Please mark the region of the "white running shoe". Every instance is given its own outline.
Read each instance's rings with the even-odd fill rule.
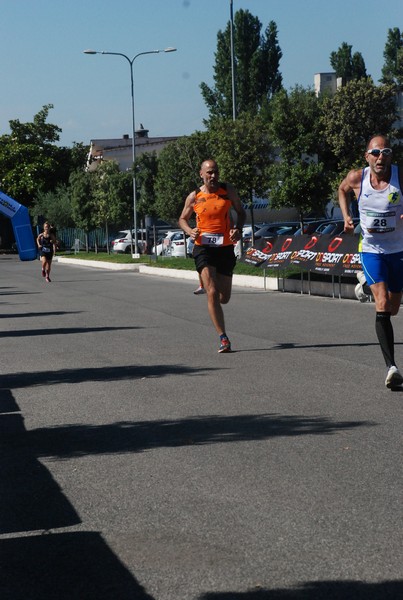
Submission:
[[[363,289],[363,285],[360,283],[358,283],[355,287],[355,293],[356,297],[359,301],[363,303],[368,301],[369,300],[369,296],[365,293]]]
[[[193,293],[196,295],[204,294],[206,293],[206,289],[205,291],[204,287],[199,286]]]
[[[358,280],[361,284],[363,286],[367,284],[366,278],[364,272],[362,271],[358,271],[360,272],[357,272],[356,276]]]
[[[391,366],[388,371],[387,376],[385,382],[385,386],[389,388],[395,388],[402,385],[403,383],[403,377],[399,371],[396,366]]]

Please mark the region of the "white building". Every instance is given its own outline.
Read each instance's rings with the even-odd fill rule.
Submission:
[[[94,171],[100,161],[114,160],[118,163],[121,171],[131,170],[133,161],[132,154],[132,140],[127,133],[122,138],[106,139],[92,139],[90,142],[90,149],[87,162],[87,170]],[[135,142],[136,158],[145,152],[149,153],[156,152],[157,155],[169,142],[177,140],[179,136],[171,137],[156,137],[152,138],[148,136],[148,130],[143,128],[142,124],[139,129],[135,131]]]
[[[326,93],[330,95],[334,95],[339,88],[341,87],[342,83],[342,79],[336,77],[336,72],[331,72],[327,73],[318,73],[314,74],[314,88],[316,96]]]

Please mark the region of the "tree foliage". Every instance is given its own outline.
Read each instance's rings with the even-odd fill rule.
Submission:
[[[178,219],[183,207],[184,200],[191,191],[200,185],[200,177],[199,173],[201,163],[212,155],[212,146],[207,132],[196,132],[190,136],[186,136],[168,144],[161,152],[159,156],[158,169],[155,185],[156,200],[155,205],[156,214],[161,218],[167,220]]]
[[[220,180],[228,182],[235,186],[243,203],[249,206],[252,225],[254,221],[253,202],[254,197],[266,198],[268,193],[268,168],[272,160],[272,147],[267,123],[259,115],[255,116],[245,113],[235,121],[229,120],[223,120],[216,122],[210,133],[210,138],[214,148],[216,149],[213,157],[216,161],[220,170]]]
[[[154,217],[158,216],[155,205],[155,186],[158,170],[158,159],[156,153],[142,153],[136,160],[136,187],[139,194],[139,198],[137,202],[138,212],[144,216],[148,215]]]
[[[304,216],[311,214],[321,215],[323,214],[331,192],[331,187],[328,175],[326,174],[323,163],[318,164],[303,160],[299,160],[292,163],[283,162],[273,165],[270,176],[270,180],[271,188],[270,192],[271,208],[293,207],[297,208],[300,214],[302,222]]]
[[[132,222],[133,206],[132,178],[130,173],[120,171],[117,161],[106,161],[101,163],[93,174],[88,174],[92,179],[92,186],[93,208],[92,221],[97,226],[103,226],[111,223]]]
[[[338,168],[342,172],[346,169],[362,163],[362,157],[368,138],[377,132],[390,133],[396,117],[395,108],[395,89],[393,85],[387,85],[375,86],[371,78],[367,78],[349,82],[346,86],[339,89],[333,97],[325,98],[321,123],[326,141],[332,151],[337,158]]]
[[[77,144],[71,149],[60,147],[57,144],[61,130],[58,126],[47,122],[49,112],[53,105],[49,104],[44,106],[34,117],[32,123],[22,123],[17,119],[9,121],[11,133],[0,136],[0,188],[6,193],[21,203],[28,206],[39,193],[55,190],[57,186],[67,182],[71,170],[85,164],[86,148],[81,144]]]
[[[11,133],[0,136],[0,187],[8,194],[23,204],[28,205],[40,190],[47,191],[55,187],[54,174],[57,170],[57,160],[58,150],[54,143],[59,140],[60,127],[46,123],[49,111],[52,105],[46,105],[35,115],[32,123],[21,123],[18,119],[9,121]]]
[[[45,192],[41,191],[38,193],[29,212],[34,218],[34,223],[39,224],[41,220],[47,220],[57,229],[74,226],[70,190],[66,184],[61,184],[54,190]]]
[[[270,129],[272,134],[274,144],[279,147],[282,160],[289,162],[301,158],[302,154],[311,155],[320,154],[322,149],[322,141],[320,121],[322,100],[316,96],[314,91],[300,86],[296,86],[288,92],[282,88],[273,98],[270,109],[271,117]]]
[[[361,53],[357,52],[352,55],[352,46],[348,44],[344,41],[337,51],[330,52],[330,63],[332,67],[336,72],[336,76],[342,78],[342,84],[344,85],[348,82],[354,79],[359,79],[367,77],[365,63]]]
[[[394,83],[399,86],[403,86],[403,32],[401,32],[399,28],[388,29],[388,34],[383,55],[384,57],[384,65],[382,69],[382,74],[381,83]]]
[[[267,170],[272,158],[272,147],[267,123],[258,116],[245,114],[235,121],[223,120],[216,122],[209,135],[212,145],[215,150],[214,157],[220,169],[220,179],[227,181],[236,187],[241,198],[245,203],[251,203],[253,194],[259,197],[267,197]]]
[[[94,190],[94,173],[82,171],[76,171],[70,175],[69,183],[71,196],[72,214],[73,219],[76,226],[82,228],[86,231],[90,231],[94,224],[93,213],[94,215],[94,200],[93,196]]]
[[[279,71],[279,65],[282,54],[277,39],[277,26],[272,20],[261,36],[262,25],[258,18],[253,16],[248,10],[240,10],[235,13],[234,24],[234,44],[236,100],[237,116],[247,111],[255,115],[277,90],[281,88],[282,77]],[[215,54],[214,77],[214,87],[210,88],[204,81],[200,86],[204,100],[209,110],[209,119],[222,118],[230,118],[233,113],[231,56],[231,45],[230,22],[224,31],[219,31],[217,35],[217,50]]]

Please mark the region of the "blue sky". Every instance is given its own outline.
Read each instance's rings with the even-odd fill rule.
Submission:
[[[48,120],[62,128],[61,144],[69,146],[75,141],[89,143],[90,139],[118,137],[131,132],[130,75],[128,63],[122,57],[82,54],[85,49],[103,50],[127,54],[131,58],[138,53],[172,46],[178,48],[176,53],[141,56],[134,62],[136,110],[136,126],[142,123],[152,136],[186,135],[203,128],[203,119],[208,115],[198,85],[203,81],[212,86],[214,58],[218,30],[224,30],[230,17],[230,0],[60,0],[0,0],[1,28],[2,32],[0,116],[0,135],[9,132],[8,120],[30,121],[45,103],[55,105]],[[363,55],[368,72],[377,81],[380,77],[388,28],[403,27],[403,0],[339,0],[335,2],[320,0],[233,0],[234,11],[247,9],[262,22],[263,30],[272,19],[277,23],[279,44],[283,53],[280,69],[286,89],[295,85],[312,86],[314,73],[330,71],[329,55],[345,41]]]

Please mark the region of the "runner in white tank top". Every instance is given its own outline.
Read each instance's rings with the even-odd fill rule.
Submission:
[[[394,333],[390,317],[398,313],[401,304],[403,285],[403,239],[402,170],[391,164],[392,156],[389,139],[382,135],[374,135],[369,142],[364,156],[369,167],[350,171],[339,187],[339,202],[344,218],[344,229],[346,233],[353,233],[354,227],[350,212],[351,191],[355,193],[358,202],[362,232],[359,245],[364,273],[375,300],[376,316],[375,329],[385,362],[388,369],[385,384],[389,388],[394,388],[403,384],[403,377],[396,366],[394,352]]]
[[[401,217],[403,210],[403,198],[399,183],[399,168],[395,165],[391,165],[391,175],[389,185],[383,189],[375,189],[371,183],[371,168],[367,167],[362,170],[362,182],[358,202],[360,214],[360,222],[362,231],[359,250],[363,252],[392,253],[403,251],[403,221]]]

